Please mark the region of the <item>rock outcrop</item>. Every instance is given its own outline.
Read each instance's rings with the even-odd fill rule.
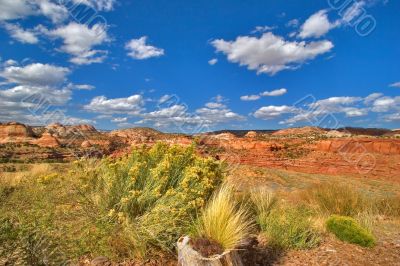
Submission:
[[[41,147],[52,147],[50,148],[59,147],[60,145],[60,143],[57,138],[56,138],[51,134],[49,132],[45,132],[40,138],[31,142],[33,144],[35,144]]]
[[[34,134],[31,127],[25,125],[20,123],[14,122],[10,122],[8,123],[0,124],[0,143],[21,142],[29,142],[34,136]]]

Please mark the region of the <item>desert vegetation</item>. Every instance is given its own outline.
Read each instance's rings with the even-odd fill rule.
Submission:
[[[354,184],[322,179],[317,183],[297,188],[290,192],[274,189],[261,188],[241,191],[235,183],[226,177],[231,174],[224,163],[209,157],[199,156],[194,146],[185,147],[160,143],[150,147],[144,146],[135,148],[131,153],[117,158],[91,159],[82,159],[62,164],[4,164],[0,185],[0,262],[40,264],[44,259],[58,265],[62,261],[74,261],[101,256],[106,256],[114,261],[143,261],[153,258],[157,261],[176,261],[176,243],[180,237],[187,235],[202,246],[211,244],[220,248],[206,255],[212,256],[219,252],[234,250],[245,245],[248,239],[255,238],[263,241],[265,247],[283,251],[315,249],[327,238],[335,238],[372,249],[380,236],[375,233],[382,220],[398,221],[400,214],[399,196],[394,193],[374,193]],[[282,172],[279,177],[286,183],[296,181]]]

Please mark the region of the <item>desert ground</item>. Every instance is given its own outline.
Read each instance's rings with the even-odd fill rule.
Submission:
[[[224,250],[231,250],[238,253],[244,265],[400,265],[400,132],[395,130],[348,128],[329,130],[313,127],[295,128],[268,132],[258,131],[236,131],[216,132],[193,135],[163,133],[149,128],[136,128],[103,132],[89,125],[69,126],[54,124],[44,127],[33,127],[15,122],[0,124],[0,265],[176,265],[178,261],[177,240],[186,234],[200,240],[209,239],[196,249],[203,257],[209,245],[210,257]],[[216,236],[227,228],[207,228],[207,222],[216,219],[209,210],[217,200],[219,186],[227,186],[233,197],[226,200],[236,202],[231,213],[243,218],[244,229],[233,232],[236,245]],[[351,218],[368,238],[368,242],[341,239],[341,233],[329,228],[327,221],[336,215]]]

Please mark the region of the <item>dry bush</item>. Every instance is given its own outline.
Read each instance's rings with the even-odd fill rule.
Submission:
[[[131,252],[133,256],[142,257],[153,251],[172,251],[176,242],[180,236],[187,233],[196,214],[204,205],[214,190],[222,181],[224,176],[222,164],[210,158],[202,158],[196,155],[193,147],[186,148],[178,146],[171,146],[159,143],[149,149],[145,147],[134,150],[132,154],[117,160],[105,159],[98,162],[84,160],[76,163],[76,168],[71,175],[81,175],[84,184],[81,190],[91,202],[100,215],[118,224],[122,229],[126,238],[129,242]]]

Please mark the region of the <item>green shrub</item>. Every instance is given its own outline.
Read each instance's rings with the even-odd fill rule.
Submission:
[[[116,160],[105,159],[98,162],[84,160],[76,163],[76,168],[72,174],[81,174],[84,182],[82,193],[87,196],[102,216],[117,224],[123,229],[125,237],[129,243],[133,255],[137,257],[143,257],[153,250],[159,250],[172,251],[175,243],[180,236],[187,233],[195,216],[200,210],[216,188],[223,180],[223,168],[220,163],[210,158],[203,158],[196,155],[193,147],[186,148],[178,146],[171,146],[159,143],[149,149],[145,147],[134,150],[132,154]]]
[[[315,247],[319,244],[320,240],[319,233],[313,227],[311,219],[311,213],[306,209],[302,207],[282,207],[280,208],[276,208],[270,211],[269,215],[258,215],[257,220],[263,232],[267,237],[270,244],[277,247],[286,249],[290,248],[297,249],[303,249]]]
[[[373,235],[360,225],[353,218],[344,216],[333,215],[327,220],[326,224],[328,231],[332,232],[335,236],[339,238],[340,240],[359,245],[365,247],[371,247],[375,245],[375,239]]]

